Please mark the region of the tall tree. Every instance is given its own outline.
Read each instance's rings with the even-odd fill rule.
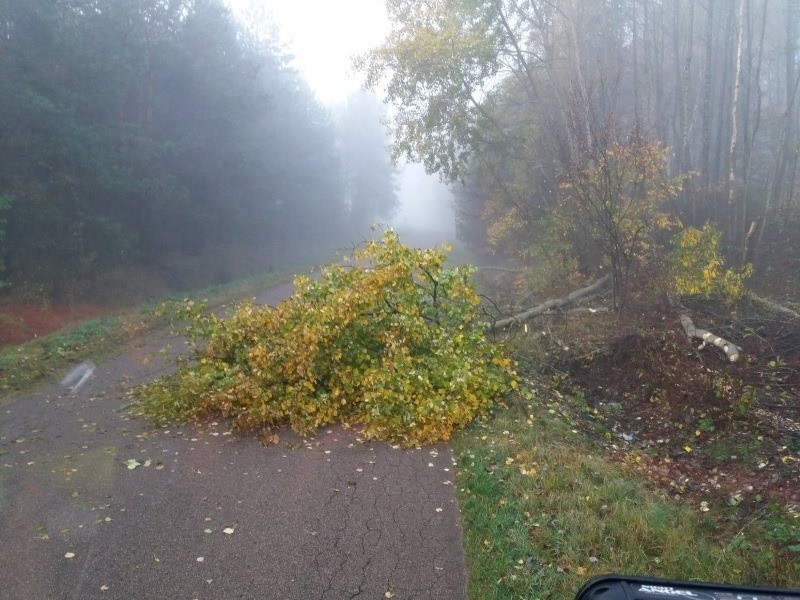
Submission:
[[[46,293],[63,294],[70,281],[125,264],[162,264],[172,255],[198,254],[213,246],[270,247],[283,256],[332,242],[346,217],[334,124],[265,33],[243,27],[220,0],[7,0],[0,5],[2,32],[0,59],[0,196],[9,200],[3,258],[13,287],[29,285]]]

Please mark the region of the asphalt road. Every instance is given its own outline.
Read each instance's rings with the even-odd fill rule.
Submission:
[[[332,426],[307,439],[282,430],[273,446],[231,434],[225,421],[157,429],[126,414],[130,388],[168,369],[158,351],[168,343],[179,353],[182,341],[162,339],[131,350],[99,366],[93,377],[73,395],[58,384],[0,407],[0,599],[236,599],[465,599],[466,577],[451,450],[445,445],[408,451],[363,439],[355,429]],[[274,303],[289,292],[284,286],[258,299]]]

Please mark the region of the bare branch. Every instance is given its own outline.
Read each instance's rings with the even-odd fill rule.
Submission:
[[[496,321],[491,328],[498,329],[506,327],[516,323],[520,323],[547,312],[555,308],[561,307],[572,303],[580,299],[592,296],[599,292],[610,280],[610,276],[606,275],[589,286],[574,291],[567,296],[561,298],[549,300],[535,307],[514,316]]]

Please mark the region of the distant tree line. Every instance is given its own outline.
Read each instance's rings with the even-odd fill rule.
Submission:
[[[351,222],[367,222],[390,215],[396,199],[381,125],[352,115],[356,107],[346,108],[340,122],[356,121],[370,139],[356,139],[319,105],[302,77],[291,69],[273,34],[263,34],[263,27],[239,23],[219,0],[3,0],[0,7],[0,204],[3,280],[13,288],[33,284],[45,294],[59,297],[72,282],[123,265],[160,265],[170,256],[198,256],[214,248],[259,249],[272,263],[345,241]],[[383,168],[371,176],[360,172],[355,156],[369,156]],[[373,97],[359,100],[375,114],[379,109]]]
[[[604,260],[610,268],[631,249],[640,265],[662,236],[658,231],[680,225],[702,226],[708,220],[723,232],[722,240],[730,262],[751,264],[764,280],[777,271],[785,276],[781,282],[800,286],[800,199],[797,179],[800,150],[800,2],[793,0],[386,0],[394,28],[384,45],[363,58],[362,65],[373,88],[383,88],[396,107],[394,153],[422,160],[430,171],[463,183],[458,202],[460,235],[475,244],[533,259],[567,263],[574,258],[587,269],[615,243],[615,231],[638,244]],[[656,163],[646,164],[640,157],[648,156]]]

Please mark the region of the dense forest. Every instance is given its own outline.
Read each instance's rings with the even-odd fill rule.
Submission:
[[[654,250],[682,227],[708,225],[721,234],[721,246],[731,266],[753,265],[755,280],[783,290],[800,284],[800,203],[797,190],[800,59],[798,52],[800,5],[796,0],[612,0],[594,3],[576,0],[390,0],[393,29],[385,44],[360,60],[372,87],[384,90],[396,108],[394,153],[424,161],[428,170],[460,183],[458,224],[462,237],[476,245],[522,259],[542,277],[560,276],[577,268],[587,273],[600,266],[611,268],[622,294],[627,276],[657,259]]]
[[[239,22],[219,0],[4,0],[0,5],[0,209],[2,213],[2,279],[8,293],[45,298],[71,298],[84,282],[117,272],[116,281],[145,285],[143,278],[156,276],[175,286],[216,283],[241,274],[242,269],[286,263],[369,233],[368,224],[392,214],[396,200],[378,99],[369,95],[357,96],[335,116],[320,105],[279,44],[273,27],[263,21]],[[196,282],[187,277],[187,271],[204,272]]]

